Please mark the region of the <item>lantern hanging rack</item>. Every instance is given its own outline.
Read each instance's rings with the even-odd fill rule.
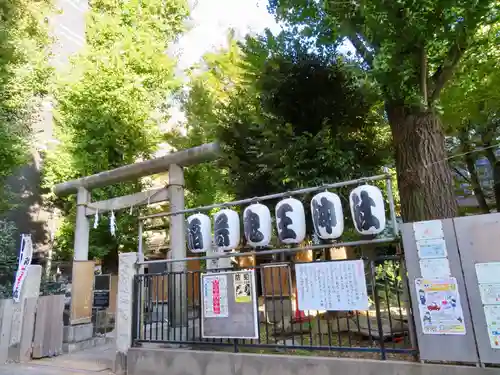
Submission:
[[[251,203],[256,203],[264,201],[286,197],[287,198],[297,195],[302,195],[322,190],[326,190],[365,183],[371,181],[387,180],[387,192],[391,214],[395,219],[394,203],[392,193],[391,175],[386,168],[384,174],[367,177],[335,183],[326,184],[319,186],[294,190],[280,193],[271,194],[263,196],[249,198],[241,200],[222,203],[170,212],[163,212],[139,217],[140,221],[154,218],[172,216],[190,213],[199,213],[203,211],[208,211],[217,208],[226,208],[235,206],[239,206]]]
[[[269,255],[285,253],[289,254],[305,250],[319,250],[327,248],[350,247],[374,244],[386,244],[393,243],[400,240],[396,237],[388,237],[390,238],[385,238],[366,240],[362,240],[347,242],[342,242],[326,244],[306,246],[290,248],[290,247],[266,250],[259,250],[237,253],[239,252],[230,252],[218,253],[214,255],[194,257],[189,257],[178,259],[163,259],[137,262],[138,265],[154,264],[161,263],[171,263],[198,260],[207,260],[225,258],[232,258],[253,256],[262,255]]]

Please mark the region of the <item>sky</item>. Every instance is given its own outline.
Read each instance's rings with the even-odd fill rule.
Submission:
[[[175,47],[179,57],[179,68],[184,69],[199,61],[205,53],[223,47],[227,39],[227,33],[230,28],[235,29],[237,35],[243,36],[251,32],[257,33],[262,32],[265,28],[269,28],[273,31],[279,31],[280,27],[275,21],[273,16],[268,13],[266,8],[268,0],[189,0],[191,8],[191,30],[182,36]]]
[[[189,30],[171,47],[171,51],[178,59],[177,73],[181,74],[187,68],[200,61],[205,53],[217,50],[227,45],[227,37],[229,29],[234,29],[236,37],[243,37],[249,33],[259,33],[268,28],[275,32],[279,32],[280,28],[272,15],[268,13],[266,7],[269,0],[188,0],[191,10],[189,25]],[[185,123],[185,116],[177,104],[170,108],[170,119],[167,124],[167,128]],[[162,147],[163,153],[166,148]]]

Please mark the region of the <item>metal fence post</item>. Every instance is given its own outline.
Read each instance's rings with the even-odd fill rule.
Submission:
[[[383,325],[381,316],[380,305],[380,299],[378,294],[378,290],[376,278],[376,271],[375,262],[370,260],[370,265],[372,284],[373,294],[376,311],[376,317],[378,329],[379,340],[381,359],[386,361],[386,355],[384,338]]]
[[[132,314],[132,346],[136,346],[136,340],[138,339],[139,325],[139,312],[138,310],[140,305],[138,295],[139,295],[138,280],[140,276],[135,274],[134,278],[133,285],[132,305],[133,303]]]

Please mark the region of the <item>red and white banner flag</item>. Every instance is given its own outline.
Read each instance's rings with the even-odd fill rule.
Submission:
[[[25,235],[23,234],[21,238],[21,248],[19,256],[19,261],[18,268],[14,282],[13,293],[13,298],[15,302],[19,302],[23,283],[27,275],[27,267],[31,264],[33,253],[33,249],[31,237],[30,235]]]

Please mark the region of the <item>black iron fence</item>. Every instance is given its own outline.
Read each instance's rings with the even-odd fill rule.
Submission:
[[[231,271],[238,269],[255,269],[257,299],[252,301],[258,308],[257,321],[258,339],[203,338],[201,275],[205,273],[223,272],[225,270],[207,271],[204,265],[183,272],[169,271],[136,275],[134,284],[133,344],[154,343],[175,346],[185,346],[199,349],[270,352],[283,352],[303,354],[323,352],[327,355],[358,356],[385,359],[389,357],[403,358],[415,356],[417,352],[412,339],[412,327],[405,274],[401,268],[403,264],[399,256],[386,256],[364,261],[366,281],[370,308],[366,311],[300,311],[296,301],[295,266],[299,261],[291,260],[286,262],[267,259],[265,263],[254,266],[232,266]]]

